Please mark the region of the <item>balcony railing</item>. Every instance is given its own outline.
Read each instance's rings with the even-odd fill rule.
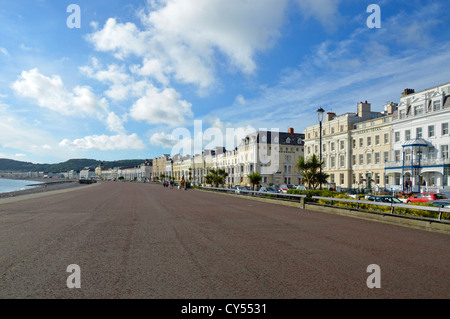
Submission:
[[[444,158],[446,159],[440,158],[442,159],[414,159],[413,161],[409,160],[401,161],[396,161],[386,162],[385,165],[386,168],[401,167],[404,165],[405,167],[408,166],[418,166],[420,165],[421,167],[435,165],[439,165],[450,164],[450,158]]]

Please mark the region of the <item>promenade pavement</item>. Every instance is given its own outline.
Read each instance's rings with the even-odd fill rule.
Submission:
[[[148,183],[114,182],[102,182],[93,187],[76,189],[66,192],[0,204],[0,298],[181,298],[185,299],[210,298],[287,298],[292,299],[315,298],[450,298],[449,264],[450,250],[448,235],[334,215],[200,191],[171,189]],[[67,288],[67,267],[72,264],[79,265],[81,288]],[[379,266],[381,288],[369,288],[366,281],[371,274],[367,269],[372,263]]]

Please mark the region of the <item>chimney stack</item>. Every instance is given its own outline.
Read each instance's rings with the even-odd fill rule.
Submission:
[[[362,120],[366,120],[370,119],[371,109],[371,104],[366,101],[364,102],[366,103],[361,102],[358,104],[357,113],[358,117],[362,118]]]
[[[294,128],[289,128],[288,131],[289,134],[293,136],[294,134]]]
[[[402,92],[402,95],[403,97],[416,92],[415,91],[414,89],[410,89],[408,88],[403,91],[405,92]]]
[[[327,112],[325,119],[326,122],[333,120],[336,116],[336,114],[332,112]]]

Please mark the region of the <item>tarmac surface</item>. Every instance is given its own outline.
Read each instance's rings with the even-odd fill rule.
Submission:
[[[450,295],[449,263],[450,259],[450,248],[448,235],[312,211],[200,191],[172,189],[153,184],[124,182],[101,182],[91,186],[75,188],[61,193],[54,193],[0,204],[0,298],[101,298],[112,299],[127,298],[170,299],[225,299],[382,298],[421,298],[448,299]],[[67,267],[73,264],[79,265],[81,288],[69,289]],[[372,273],[367,267],[373,264],[379,265],[380,288],[369,288],[367,282]]]

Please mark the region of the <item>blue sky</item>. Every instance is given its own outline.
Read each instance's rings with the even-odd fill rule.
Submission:
[[[228,145],[220,133],[234,132],[237,138],[256,129],[277,129],[284,132],[292,126],[297,133],[316,123],[318,107],[337,113],[355,112],[357,103],[367,100],[375,111],[382,111],[385,104],[391,101],[397,102],[404,88],[413,88],[417,91],[450,81],[450,22],[447,18],[448,1],[279,0],[150,0],[130,1],[110,0],[80,1],[44,0],[0,0],[0,157],[42,163],[56,163],[72,158],[91,158],[100,160],[143,159],[176,152],[183,147],[186,154],[193,140],[198,141],[192,152],[218,145]],[[365,12],[370,4],[378,4],[381,14],[381,28],[369,28],[365,22],[371,13]],[[80,28],[68,28],[67,19],[74,12],[66,12],[71,3],[80,7]]]

